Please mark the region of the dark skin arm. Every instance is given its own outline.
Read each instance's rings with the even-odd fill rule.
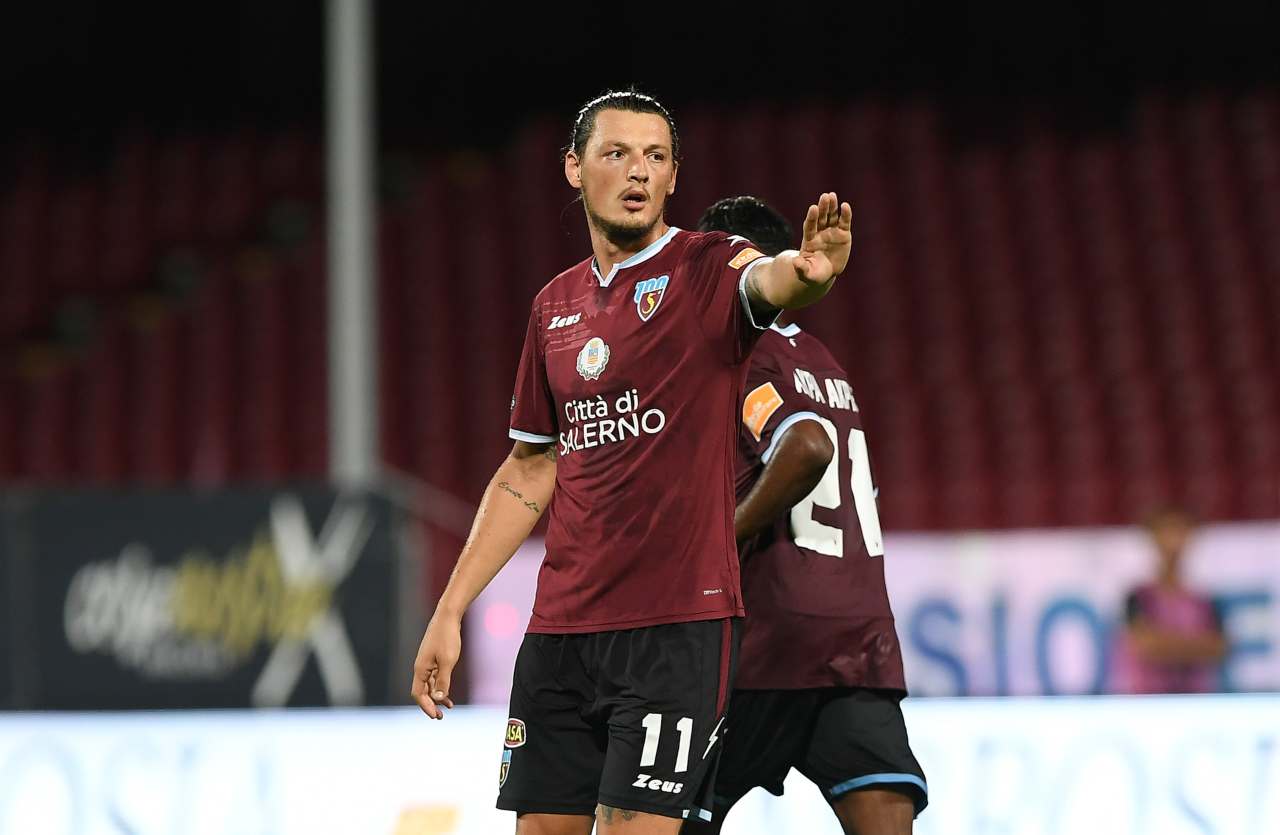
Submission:
[[[736,539],[740,543],[763,531],[812,491],[820,481],[835,452],[834,448],[825,430],[814,420],[802,420],[789,428],[782,437],[760,476],[747,495],[736,508],[734,522]]]

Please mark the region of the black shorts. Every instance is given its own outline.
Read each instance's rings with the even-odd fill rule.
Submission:
[[[927,806],[927,786],[924,774],[910,748],[898,692],[850,688],[825,688],[802,690],[734,690],[726,723],[725,750],[720,761],[715,793],[715,814],[718,818],[752,788],[759,786],[776,795],[783,795],[783,781],[793,767],[818,786],[829,803],[834,803],[849,792],[867,788],[894,789],[912,798],[917,816]]]
[[[588,634],[527,634],[516,661],[496,807],[517,812],[594,815],[597,804],[679,818],[694,815],[708,819],[716,763],[720,754],[721,725],[728,699],[739,635],[737,619],[721,619]]]

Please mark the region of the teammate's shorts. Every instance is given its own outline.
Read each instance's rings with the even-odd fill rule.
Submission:
[[[593,815],[597,804],[679,818],[691,815],[710,818],[711,791],[721,747],[722,726],[736,660],[739,628],[736,620],[723,619],[587,634],[526,634],[516,661],[496,807],[517,812]]]
[[[718,818],[752,788],[759,786],[780,797],[783,793],[783,782],[792,766],[817,785],[829,803],[834,804],[847,793],[863,789],[890,789],[911,797],[917,815],[927,806],[927,785],[923,771],[912,753],[900,704],[902,694],[892,691],[849,688],[823,688],[803,690],[734,690],[726,725],[726,740],[715,788],[715,813]]]

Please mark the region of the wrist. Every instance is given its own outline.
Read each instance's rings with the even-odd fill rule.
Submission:
[[[466,605],[451,598],[446,591],[446,595],[441,598],[430,621],[456,625],[460,624],[466,609]]]

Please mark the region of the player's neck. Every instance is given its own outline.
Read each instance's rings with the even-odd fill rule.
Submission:
[[[640,237],[623,241],[613,240],[593,223],[588,224],[597,268],[601,275],[608,275],[616,264],[620,263],[643,250],[665,235],[670,227],[661,219],[646,234]]]

